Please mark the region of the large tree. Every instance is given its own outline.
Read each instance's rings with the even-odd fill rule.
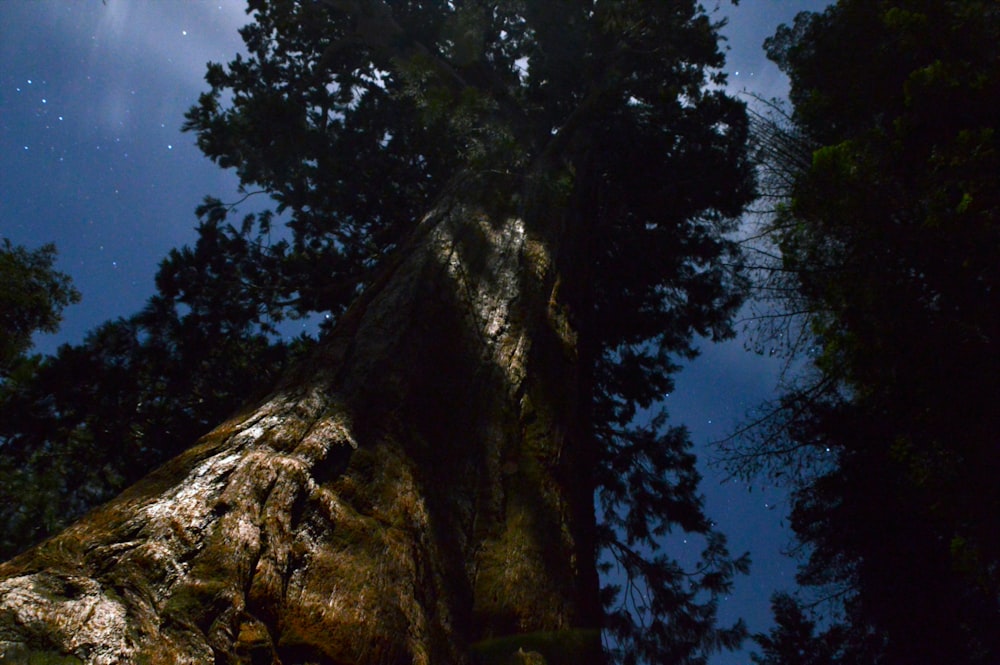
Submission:
[[[711,649],[735,644],[742,630],[715,627],[716,600],[746,560],[732,560],[702,512],[686,433],[657,419],[636,422],[636,415],[670,387],[676,356],[693,356],[692,335],[725,336],[742,286],[731,270],[737,248],[725,235],[752,192],[743,106],[714,88],[722,62],[715,27],[693,2],[286,2],[250,2],[254,21],[242,31],[250,56],[208,68],[210,89],[187,116],[204,152],[223,166],[236,168],[246,189],[268,191],[290,228],[287,240],[268,244],[273,214],[249,215],[238,229],[227,221],[233,210],[214,200],[205,204],[202,233],[221,254],[174,253],[158,284],[162,303],[204,302],[205,292],[228,294],[216,302],[251,324],[268,312],[325,312],[337,321],[306,358],[284,374],[278,386],[115,499],[0,568],[0,652],[10,658],[46,657],[106,662],[462,663],[536,657],[553,662],[703,662]],[[706,550],[692,572],[658,550],[672,527],[705,534]],[[625,589],[599,589],[598,561],[619,571]],[[194,279],[182,266],[211,268]]]
[[[1000,170],[994,94],[1000,85],[1000,12],[995,2],[840,1],[822,13],[800,15],[765,44],[769,54],[791,77],[791,124],[765,123],[762,138],[783,203],[766,229],[780,254],[768,284],[786,315],[797,315],[814,370],[810,379],[783,396],[769,425],[745,440],[733,460],[749,471],[770,464],[776,474],[798,470],[791,522],[808,555],[799,580],[839,599],[846,627],[843,661],[993,663],[1000,657],[1000,540],[996,526],[1000,517],[997,393],[1000,389],[1000,301],[1000,204],[995,187]],[[788,620],[765,646],[794,633]],[[770,662],[809,662],[790,656]]]

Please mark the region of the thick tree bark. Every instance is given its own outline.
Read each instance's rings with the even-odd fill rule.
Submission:
[[[311,360],[298,368],[264,402],[221,425],[186,452],[60,534],[0,567],[0,655],[6,663],[48,656],[55,662],[116,663],[434,663],[503,662],[514,649],[538,650],[551,662],[602,663],[593,535],[593,497],[576,335],[567,315],[551,239],[540,237],[519,218],[498,216],[448,197],[422,223],[409,246],[349,312]]]

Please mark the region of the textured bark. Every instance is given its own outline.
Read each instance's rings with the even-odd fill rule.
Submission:
[[[536,658],[550,643],[548,661],[601,662],[593,536],[592,488],[580,426],[581,403],[577,341],[560,294],[552,243],[535,236],[521,219],[492,216],[480,209],[448,200],[424,219],[409,247],[346,315],[311,361],[297,368],[269,398],[220,426],[186,452],[60,534],[0,567],[0,656],[6,661],[112,663],[466,663],[479,660]]]

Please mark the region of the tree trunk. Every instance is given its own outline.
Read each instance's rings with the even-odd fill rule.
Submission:
[[[150,663],[430,663],[517,662],[536,650],[550,662],[600,663],[598,583],[595,569],[593,495],[576,335],[570,324],[551,243],[515,216],[505,217],[448,196],[421,224],[407,247],[346,315],[308,363],[298,366],[264,402],[221,425],[180,456],[58,535],[0,567],[0,655],[5,662]]]

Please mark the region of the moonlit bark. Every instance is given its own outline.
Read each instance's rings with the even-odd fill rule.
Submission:
[[[342,320],[311,360],[295,369],[267,399],[221,425],[180,456],[58,535],[0,567],[0,654],[6,663],[50,656],[54,662],[117,663],[281,662],[449,664],[526,657],[544,635],[557,645],[548,658],[576,643],[573,662],[601,663],[591,484],[582,425],[577,336],[567,317],[551,238],[542,239],[524,221],[447,197],[421,223],[413,239]]]

